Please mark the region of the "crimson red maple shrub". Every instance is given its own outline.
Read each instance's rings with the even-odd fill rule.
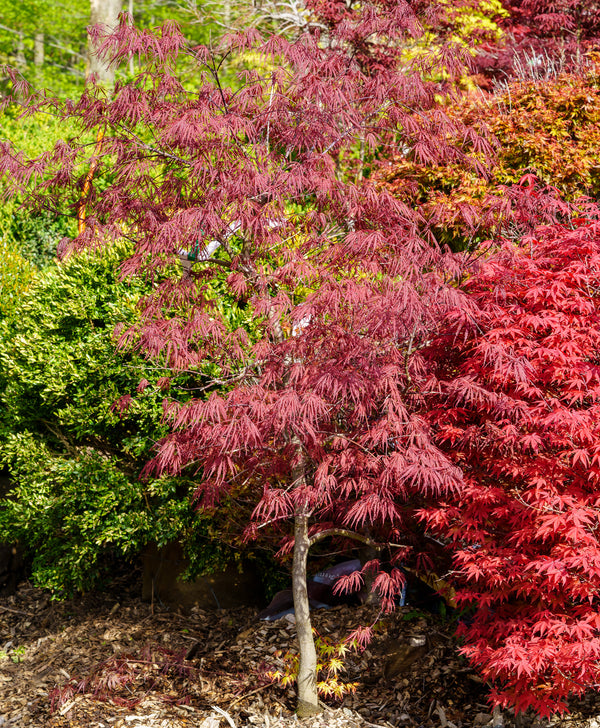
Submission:
[[[466,642],[461,650],[494,687],[492,699],[520,710],[532,707],[543,716],[565,708],[567,696],[598,688],[600,677],[600,232],[599,223],[580,219],[573,228],[558,226],[544,227],[517,245],[506,242],[464,286],[478,304],[479,312],[467,322],[461,314],[449,318],[449,332],[430,352],[439,365],[442,397],[428,415],[438,441],[465,476],[458,497],[446,500],[424,514],[431,529],[450,541],[455,552],[457,602],[474,606],[474,615],[459,628]]]

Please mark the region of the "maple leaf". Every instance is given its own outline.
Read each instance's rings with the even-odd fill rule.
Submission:
[[[459,490],[443,504],[422,513],[434,533],[453,538],[458,572],[456,600],[476,606],[472,622],[460,628],[465,641],[464,653],[492,681],[496,681],[495,700],[523,709],[530,707],[545,715],[561,707],[568,696],[598,685],[596,646],[600,636],[596,617],[600,587],[597,488],[591,468],[596,461],[597,414],[594,401],[580,382],[590,382],[590,341],[598,341],[600,322],[597,313],[600,237],[596,223],[571,229],[556,225],[537,230],[535,242],[505,243],[464,286],[482,307],[470,336],[454,339],[445,370],[456,374],[439,388],[443,398],[431,411],[430,421],[439,431],[439,443],[467,474],[468,487]],[[453,412],[451,436],[439,420],[445,397]],[[452,446],[461,442],[460,456]],[[513,363],[522,360],[517,371]]]

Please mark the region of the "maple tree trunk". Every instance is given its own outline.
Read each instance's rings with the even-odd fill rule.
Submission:
[[[308,532],[308,516],[303,508],[299,508],[295,514],[294,529],[294,548],[292,576],[293,595],[299,651],[298,690],[298,701],[297,712],[299,717],[303,718],[320,712],[316,686],[316,651],[313,637],[307,588],[307,559],[310,543]]]

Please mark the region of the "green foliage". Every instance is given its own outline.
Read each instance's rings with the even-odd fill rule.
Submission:
[[[5,240],[0,240],[0,318],[4,318],[17,306],[21,296],[28,286],[33,276],[33,270],[31,264],[16,250],[16,246],[12,245]]]
[[[0,662],[9,659],[13,662],[17,664],[22,662],[26,651],[26,647],[22,646],[17,647],[13,648],[8,651],[0,650]]]
[[[51,263],[56,255],[57,246],[61,239],[69,233],[69,221],[47,212],[35,213],[28,212],[26,208],[14,201],[0,206],[0,227],[1,233],[8,246],[17,251],[19,255],[29,263],[32,268],[43,269]]]
[[[132,557],[151,541],[160,546],[179,539],[192,561],[191,574],[204,573],[220,568],[232,558],[231,548],[226,544],[227,512],[222,521],[196,515],[191,496],[196,485],[187,477],[140,480],[139,475],[156,442],[163,435],[161,378],[164,372],[133,352],[117,352],[111,336],[116,323],[135,321],[139,298],[150,290],[150,285],[137,279],[132,283],[118,280],[118,265],[125,252],[122,246],[116,246],[100,255],[77,254],[62,263],[53,263],[36,277],[28,290],[22,289],[19,300],[1,298],[9,314],[0,321],[0,462],[9,466],[15,487],[0,504],[0,541],[18,539],[32,562],[34,582],[62,596],[91,587],[105,573],[112,560]],[[170,380],[171,395],[185,401],[189,389],[198,385],[199,376],[188,372]],[[132,398],[141,379],[148,381],[144,390]]]
[[[10,251],[16,251],[20,257],[25,259],[35,268],[44,268],[55,258],[57,246],[62,238],[75,233],[75,223],[73,217],[68,214],[60,214],[46,210],[34,210],[21,194],[4,200],[0,201],[0,243],[8,247]],[[59,141],[75,131],[75,127],[67,122],[60,122],[51,115],[41,113],[27,116],[19,116],[22,110],[18,107],[5,109],[0,116],[0,141],[9,140],[28,157],[38,156]],[[0,291],[0,298],[5,294]],[[0,184],[0,192],[4,186]]]
[[[35,582],[58,594],[84,590],[101,576],[103,556],[128,556],[145,542],[149,534],[149,512],[144,506],[143,495],[139,486],[119,469],[118,462],[91,451],[69,458],[56,457],[39,439],[29,433],[9,436],[3,445],[3,458],[9,463],[17,485],[0,510],[0,539],[5,540],[18,539],[32,556]]]
[[[117,280],[118,251],[113,250],[101,258],[94,259],[85,255],[73,257],[64,264],[54,264],[45,274],[41,274],[22,300],[12,316],[0,324],[0,396],[6,410],[0,417],[0,434],[4,428],[11,432],[30,430],[49,437],[54,448],[72,447],[76,442],[96,447],[107,454],[119,453],[132,459],[148,451],[157,433],[154,424],[159,416],[161,397],[157,390],[149,390],[126,417],[111,409],[111,404],[121,396],[132,393],[146,368],[143,359],[127,354],[116,358],[111,336],[114,326],[122,320],[133,320],[136,314],[136,304],[143,290],[142,284],[131,285]]]

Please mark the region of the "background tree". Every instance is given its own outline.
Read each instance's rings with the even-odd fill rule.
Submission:
[[[117,27],[119,20],[119,15],[123,9],[122,0],[90,0],[90,26],[100,26],[104,32],[111,32]],[[94,74],[99,82],[112,86],[115,78],[115,67],[111,65],[108,59],[102,58],[98,53],[97,42],[92,35],[88,40],[88,50],[87,67],[89,75]]]
[[[0,55],[5,63],[16,64],[23,73],[40,85],[51,85],[53,90],[64,92],[83,82],[83,66],[85,59],[85,28],[89,20],[89,6],[82,0],[64,0],[57,13],[57,5],[43,0],[28,0],[17,5],[9,2],[0,2]]]
[[[211,37],[219,37],[223,32],[223,7],[218,3],[192,5],[174,0],[137,0],[133,3],[119,3],[115,0],[95,0],[92,7],[89,0],[63,0],[58,4],[40,0],[27,0],[18,4],[5,0],[0,0],[0,59],[2,63],[17,66],[29,81],[40,87],[51,89],[53,93],[63,96],[74,96],[83,89],[86,74],[94,70],[89,68],[87,27],[96,23],[114,24],[120,8],[131,13],[136,24],[142,27],[155,27],[168,20],[178,22],[191,43],[208,42]],[[249,16],[247,4],[239,3],[235,15]],[[125,63],[119,72],[124,75],[131,72],[131,63]],[[0,80],[3,88],[10,84],[10,79],[2,74]]]

